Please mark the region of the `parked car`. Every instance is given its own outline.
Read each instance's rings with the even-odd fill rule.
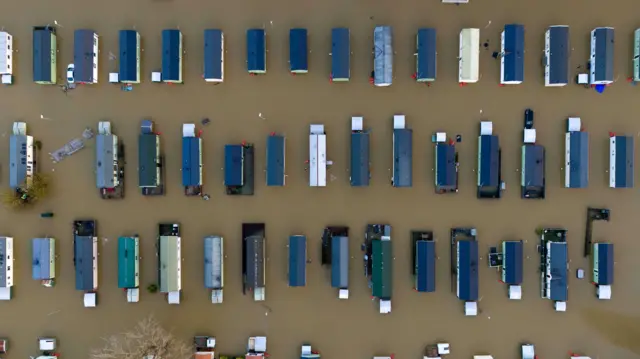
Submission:
[[[524,125],[525,129],[533,129],[534,123],[534,114],[533,110],[529,109],[526,109],[524,113]]]
[[[70,85],[71,84],[75,83],[74,75],[74,71],[75,67],[74,64],[69,64],[67,68],[67,81]]]

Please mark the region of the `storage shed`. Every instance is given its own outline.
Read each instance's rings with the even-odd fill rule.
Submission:
[[[524,26],[519,24],[509,24],[505,26],[501,36],[501,77],[500,84],[505,85],[521,84],[524,80],[524,63],[525,41],[525,33]]]
[[[204,287],[211,290],[211,295],[212,303],[218,304],[223,302],[224,272],[224,253],[223,238],[220,236],[208,236],[204,238]]]
[[[13,237],[0,237],[0,300],[10,300],[12,295],[11,291],[14,284],[14,256]]]
[[[456,242],[457,260],[457,297],[461,300],[468,302],[474,302],[478,301],[479,295],[478,284],[479,280],[478,267],[478,262],[479,258],[478,253],[478,243],[474,240],[460,240]]]
[[[634,140],[633,136],[628,136],[611,134],[609,139],[610,145],[610,158],[609,181],[609,188],[634,188]]]
[[[458,192],[458,166],[457,153],[455,148],[455,144],[452,140],[448,140],[446,133],[442,132],[437,132],[435,136],[435,192],[440,194],[447,193],[453,193]]]
[[[614,281],[614,245],[611,243],[593,243],[593,282],[597,287],[597,292],[598,298],[606,300],[611,299],[611,286]]]
[[[327,184],[327,146],[326,135],[323,124],[310,124],[309,143],[310,148],[309,157],[309,185],[312,187],[325,187]]]
[[[555,25],[548,28],[545,33],[545,44],[544,67],[545,86],[550,87],[557,87],[566,86],[569,81],[569,54],[570,50],[569,31],[569,26],[563,25]]]
[[[131,237],[118,237],[118,287],[122,289],[127,289],[138,288],[140,276],[139,255],[140,251],[139,246],[139,239],[136,235]]]
[[[589,180],[589,137],[587,132],[582,130],[581,119],[577,117],[572,117],[567,119],[567,132],[565,136],[565,188],[587,188]]]
[[[333,82],[346,82],[350,80],[350,59],[351,55],[350,42],[350,30],[347,28],[333,28],[331,35],[332,39],[331,60],[331,71],[330,80]]]
[[[176,29],[166,29],[162,31],[162,81],[166,83],[183,83],[183,36],[180,30]]]
[[[224,82],[224,56],[225,52],[224,41],[224,34],[222,30],[218,29],[206,29],[204,32],[204,62],[203,77],[206,82],[218,84]]]
[[[476,28],[466,28],[461,30],[460,34],[459,45],[458,65],[459,69],[459,82],[462,86],[468,83],[475,83],[479,81],[479,62],[480,40],[480,30]]]
[[[289,237],[289,258],[288,269],[289,287],[302,287],[306,286],[306,278],[307,250],[307,238],[303,235],[294,235]]]
[[[196,131],[195,124],[183,124],[182,153],[182,182],[186,196],[198,196],[202,195],[203,177],[202,140],[202,139]]]
[[[392,30],[390,26],[378,26],[374,28],[373,59],[373,84],[380,87],[391,86],[393,79],[393,55]]]
[[[614,79],[614,28],[610,27],[598,27],[591,31],[591,40],[590,45],[591,49],[590,56],[590,83],[593,85],[608,85],[613,83]]]
[[[393,148],[392,183],[392,187],[412,187],[412,130],[407,128],[404,115],[394,115],[393,122]]]
[[[420,28],[417,33],[416,69],[415,78],[417,82],[421,82],[428,83],[436,81],[437,65],[436,36],[437,32],[436,28]]]
[[[482,121],[480,125],[480,132],[478,150],[478,172],[477,197],[481,199],[489,198],[493,199],[501,197],[501,151],[498,136],[493,134],[493,126],[491,121]]]
[[[47,281],[55,279],[56,275],[56,269],[55,271],[56,264],[55,243],[55,239],[51,238],[34,238],[32,241],[32,277],[34,280]]]
[[[74,31],[74,74],[75,82],[81,84],[94,84],[98,83],[99,63],[99,39],[98,35],[95,31],[87,29],[79,29]]]
[[[285,169],[285,138],[283,135],[279,135],[272,133],[267,137],[266,164],[266,180],[267,186],[284,186],[286,178]]]
[[[52,26],[38,26],[33,28],[33,36],[32,40],[33,52],[33,81],[38,84],[47,85],[52,85],[57,83],[57,40],[56,27]]]
[[[289,58],[290,72],[293,74],[303,74],[308,72],[308,56],[309,52],[308,47],[308,38],[307,29],[303,28],[292,28],[289,33]]]
[[[247,70],[251,75],[264,74],[267,72],[267,40],[266,31],[263,29],[255,28],[247,30]]]
[[[436,248],[434,240],[425,240],[421,239],[414,242],[415,250],[415,282],[414,286],[416,291],[421,292],[435,292],[436,288]]]
[[[9,184],[11,189],[15,189],[20,188],[25,189],[31,186],[35,172],[35,150],[33,137],[27,134],[27,125],[23,122],[15,122],[13,125],[12,133],[9,139],[9,160],[10,164],[9,173]]]
[[[369,131],[364,129],[363,121],[363,117],[357,116],[351,118],[351,137],[350,180],[351,186],[358,187],[364,187],[369,186],[370,180],[370,135]]]
[[[119,64],[119,82],[130,84],[137,84],[141,82],[141,35],[135,30],[120,30],[119,35],[119,51],[120,55]]]

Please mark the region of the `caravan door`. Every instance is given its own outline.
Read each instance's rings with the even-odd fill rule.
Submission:
[[[462,30],[460,33],[459,62],[459,83],[476,83],[479,79],[479,37],[480,31],[476,28],[468,28]]]

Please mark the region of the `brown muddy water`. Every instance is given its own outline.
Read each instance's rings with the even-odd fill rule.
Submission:
[[[108,334],[120,331],[151,313],[185,340],[196,334],[216,335],[220,352],[242,353],[249,335],[267,335],[273,358],[295,358],[303,341],[311,342],[327,358],[364,358],[392,353],[402,359],[418,359],[426,343],[447,339],[452,345],[452,359],[487,353],[505,359],[519,356],[519,342],[533,342],[541,358],[564,358],[570,350],[598,357],[632,358],[638,356],[638,303],[640,282],[634,279],[639,265],[635,258],[640,248],[633,234],[640,206],[637,190],[612,190],[607,187],[608,150],[607,131],[640,134],[638,91],[624,80],[631,72],[632,32],[639,25],[636,1],[556,0],[525,1],[473,0],[469,5],[443,5],[436,0],[406,1],[273,0],[269,1],[127,1],[91,2],[72,0],[24,3],[12,0],[0,17],[0,24],[16,38],[16,85],[0,89],[1,126],[6,147],[12,121],[25,120],[47,154],[102,119],[109,119],[128,150],[127,197],[122,201],[101,201],[94,184],[94,145],[54,166],[44,155],[40,167],[55,178],[55,194],[36,208],[20,213],[1,212],[0,233],[16,238],[16,276],[13,301],[0,303],[0,336],[10,338],[10,359],[36,354],[36,337],[49,334],[60,339],[60,352],[64,358],[82,358]],[[508,301],[497,274],[482,265],[480,272],[481,316],[465,318],[462,305],[449,290],[448,233],[452,226],[477,226],[484,264],[488,247],[508,238],[526,240],[524,298],[519,302]],[[615,71],[618,81],[602,95],[576,86],[545,90],[540,63],[545,27],[558,24],[571,25],[573,69],[587,61],[590,30],[598,25],[616,28]],[[116,237],[138,232],[142,242],[142,287],[156,280],[155,240],[159,221],[179,221],[183,227],[183,303],[170,307],[163,296],[144,292],[139,303],[130,305],[117,285]],[[59,76],[72,59],[73,29],[90,28],[101,34],[100,85],[81,87],[65,95],[57,88],[31,84],[31,26],[48,24],[59,22]],[[134,27],[143,35],[143,75],[160,66],[160,31],[178,26],[185,36],[185,85],[169,86],[144,82],[129,93],[107,83],[107,72],[116,68],[108,53],[117,54],[118,30]],[[273,130],[288,135],[288,179],[286,188],[267,188],[259,175],[254,197],[225,197],[222,182],[223,144],[246,140],[258,146],[256,170],[263,169],[266,135]],[[393,312],[386,316],[378,314],[362,273],[359,246],[367,223],[391,223],[395,258]],[[569,229],[570,267],[570,299],[567,313],[554,313],[551,302],[540,298],[535,228],[547,225]],[[582,254],[586,206],[610,207],[614,219],[608,224],[596,223],[594,239],[616,242],[616,281],[611,302],[598,302],[592,284],[574,279],[575,268],[589,268]],[[101,240],[99,266],[99,307],[83,309],[81,293],[74,290],[71,222],[80,217],[97,219]],[[146,198],[137,193],[137,135],[140,118],[152,116],[161,131],[167,165],[168,195],[160,198]],[[509,188],[500,201],[480,201],[475,198],[476,138],[481,117],[493,120],[503,148],[503,176]],[[534,108],[539,142],[548,148],[546,201],[521,201],[518,189],[523,109]],[[241,293],[241,222],[266,222],[268,248],[267,299],[262,305]],[[350,225],[352,236],[351,299],[339,302],[320,263],[320,234],[325,225]],[[181,123],[198,121],[205,116],[213,120],[204,130],[205,187],[212,201],[184,197],[180,185],[180,151]],[[580,116],[591,135],[591,182],[588,190],[562,189],[562,161],[565,118],[570,115]],[[451,196],[434,194],[430,136],[436,129],[462,135],[460,193]],[[513,21],[526,25],[526,82],[516,87],[498,87],[499,66],[490,53],[499,46],[500,27]],[[412,290],[409,231],[422,228],[434,230],[438,241],[438,291],[424,296]],[[414,132],[414,186],[408,190],[390,187],[392,114],[403,113]],[[373,129],[372,146],[373,177],[370,188],[350,188],[348,178],[350,116],[363,114],[366,126]],[[224,305],[212,305],[203,284],[202,238],[209,233],[226,237],[227,268]],[[481,52],[481,82],[461,89],[457,84],[458,33],[462,27],[478,27],[491,46]],[[367,81],[372,65],[371,50],[374,25],[393,25],[396,80],[390,88],[372,88]],[[328,134],[328,155],[334,162],[328,188],[308,188],[304,163],[308,150],[308,124],[325,123]],[[430,89],[412,82],[414,35],[419,26],[438,28],[438,81]],[[58,238],[59,285],[49,290],[31,279],[30,238],[46,235]],[[203,31],[206,27],[224,29],[227,47],[225,84],[210,87],[201,79]],[[348,26],[352,32],[352,81],[344,86],[328,83],[331,27]],[[308,286],[289,289],[286,280],[286,240],[290,234],[306,234],[311,240]],[[250,78],[245,71],[245,29],[265,26],[269,35],[269,74]],[[287,72],[288,31],[292,26],[309,28],[311,74],[292,78]],[[2,152],[2,186],[7,186],[7,152]],[[54,211],[55,219],[39,219],[41,211]]]

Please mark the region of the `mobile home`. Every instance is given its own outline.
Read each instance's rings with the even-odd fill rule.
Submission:
[[[333,28],[331,35],[332,46],[331,53],[331,71],[330,80],[333,82],[348,82],[350,79],[350,59],[351,55],[350,40],[350,29],[346,28]]]
[[[122,146],[117,136],[112,133],[110,121],[101,121],[98,126],[98,133],[96,137],[96,185],[104,199],[117,198],[124,198],[124,193],[123,189],[124,183],[121,182],[124,176],[124,165],[123,152],[120,147]]]
[[[591,31],[590,72],[590,83],[593,85],[608,85],[613,83],[614,79],[614,29],[611,27],[598,27]]]
[[[387,314],[391,312],[391,308],[393,268],[393,260],[391,236],[391,225],[372,224],[374,225],[368,225],[365,234],[365,272],[369,278],[369,283],[372,290],[372,297],[379,299],[379,310],[381,314]]]
[[[589,137],[587,132],[582,129],[581,119],[577,117],[572,117],[567,119],[567,131],[565,137],[565,188],[587,188],[589,180]]]
[[[247,44],[247,70],[251,75],[264,74],[267,72],[267,41],[266,30],[256,28],[247,30],[246,38]]]
[[[92,220],[79,220],[73,222],[74,228],[74,256],[75,278],[75,284],[76,290],[85,292],[84,299],[84,303],[85,307],[94,307],[97,305],[96,296],[96,291],[98,287],[98,242],[96,228],[96,221]]]
[[[519,24],[507,24],[501,34],[501,49],[500,84],[505,85],[521,84],[524,80],[524,63],[525,41],[525,33],[524,26]]]
[[[224,184],[228,195],[254,195],[254,148],[252,144],[244,142],[241,144],[233,144],[225,145],[224,154]]]
[[[521,198],[526,199],[544,199],[546,194],[545,156],[545,147],[536,143],[536,131],[533,127],[533,122],[529,125],[525,124],[524,135],[524,142],[521,151],[522,162],[521,175]],[[525,113],[525,117],[529,114],[533,117],[533,111],[528,109]]]
[[[12,288],[14,284],[14,262],[13,239],[12,237],[0,237],[0,300],[10,300],[12,296]]]
[[[98,35],[95,31],[86,29],[79,29],[74,31],[74,74],[75,82],[81,84],[98,84],[99,58],[99,39]]]
[[[436,248],[434,238],[432,232],[412,231],[411,235],[413,251],[413,263],[414,289],[418,292],[435,292],[436,288]]]
[[[266,247],[265,242],[265,227],[264,223],[242,223],[243,250],[243,293],[249,292],[253,292],[254,301],[264,301],[266,294],[266,282],[265,251]]]
[[[312,124],[310,127],[309,144],[310,148],[309,157],[309,185],[312,187],[325,187],[327,184],[327,161],[326,134],[323,124]]]
[[[545,82],[545,86],[550,87],[557,87],[566,86],[569,81],[569,59],[570,45],[569,26],[563,25],[556,25],[548,28],[545,33],[544,71]]]
[[[182,261],[181,250],[181,242],[180,225],[176,223],[163,223],[159,225],[159,235],[157,248],[158,252],[158,274],[159,292],[167,294],[168,304],[180,304],[181,280],[181,265]]]
[[[554,301],[555,311],[566,311],[566,304],[568,297],[567,275],[568,273],[568,255],[566,238],[567,230],[561,229],[548,229],[542,230],[541,239],[541,297]]]
[[[266,180],[267,186],[284,186],[286,178],[285,169],[285,136],[272,133],[267,137],[266,162]]]
[[[459,64],[459,83],[463,85],[469,83],[476,83],[479,79],[479,62],[480,40],[480,30],[476,28],[466,28],[461,30],[459,38],[459,54],[458,58]]]
[[[476,228],[453,228],[451,231],[451,246],[452,254],[451,259],[453,262],[451,264],[452,269],[455,273],[456,289],[456,294],[459,299],[465,302],[465,316],[477,316],[478,311],[477,304],[479,297],[479,285],[478,262],[479,258],[478,251],[478,243],[476,239]]]
[[[356,187],[364,187],[369,186],[370,180],[370,135],[369,131],[364,129],[363,121],[363,117],[356,116],[351,118],[351,142],[350,165],[350,185]]]
[[[118,237],[118,287],[126,291],[128,302],[138,302],[139,294],[140,266],[139,262],[140,256],[139,257],[140,249],[139,239],[136,235],[131,237]]]
[[[133,84],[137,84],[141,82],[141,35],[135,30],[120,30],[119,35],[119,51],[120,53],[118,79],[120,83]]]
[[[180,30],[176,29],[166,29],[162,31],[162,61],[161,78],[164,83],[183,83],[183,36]]]
[[[611,286],[614,280],[614,247],[612,243],[593,243],[593,282],[597,287],[597,295],[598,299],[605,300],[611,299]]]
[[[219,236],[206,236],[204,239],[204,287],[211,290],[211,301],[215,304],[219,304],[223,302],[224,270],[224,255],[223,237]]]
[[[35,150],[33,137],[27,134],[27,125],[23,122],[14,122],[12,134],[9,140],[9,159],[10,163],[9,174],[9,184],[11,189],[16,190],[20,189],[24,190],[28,188],[32,185],[35,172]]]
[[[378,26],[374,29],[373,44],[373,85],[380,87],[391,86],[393,79],[393,57],[392,30],[390,26]]]
[[[52,85],[57,83],[57,40],[56,27],[52,26],[38,26],[33,28],[33,37],[32,41],[33,51],[33,81],[38,84],[47,85]]]
[[[493,134],[493,124],[489,121],[482,121],[480,125],[480,134],[478,142],[478,170],[477,197],[481,199],[492,198],[500,198],[502,190],[501,187],[502,183],[501,176],[501,151],[498,136]]]
[[[197,134],[195,124],[183,124],[182,129],[183,138],[182,139],[182,182],[184,189],[185,196],[202,196],[203,176],[202,141],[201,137]]]
[[[458,155],[455,148],[455,141],[447,139],[447,134],[444,132],[436,132],[435,137],[435,192],[439,194],[450,193],[458,193]]]
[[[422,28],[418,30],[416,38],[417,45],[416,58],[416,69],[415,78],[417,82],[429,83],[436,81],[437,65],[436,36],[437,32],[436,28]]]
[[[307,238],[303,235],[293,235],[289,237],[289,256],[288,271],[289,287],[302,287],[306,286],[306,278],[307,250]]]
[[[633,52],[634,50],[633,65],[633,82],[640,82],[640,28],[634,31],[634,45]]]
[[[224,34],[222,30],[216,29],[206,29],[204,32],[204,62],[203,77],[206,82],[217,84],[224,82],[224,56],[225,52],[224,41]]]
[[[524,259],[523,252],[523,240],[517,241],[504,241],[502,244],[503,259],[501,273],[501,282],[508,285],[509,299],[516,300],[520,300],[522,297],[522,290],[521,286],[523,279],[523,263]]]
[[[308,38],[307,29],[301,28],[295,28],[290,30],[289,35],[289,60],[290,72],[293,74],[303,74],[308,72]]]
[[[609,181],[609,188],[634,188],[634,140],[633,136],[616,135],[612,133],[610,136],[610,158]]]
[[[338,299],[348,299],[349,295],[349,261],[350,257],[349,252],[349,232],[348,227],[326,227],[323,232],[322,239],[322,265],[329,266],[331,273],[331,287],[338,289]]]
[[[51,238],[34,238],[32,241],[32,278],[39,281],[46,286],[52,286],[56,276],[56,269],[55,239]]]
[[[14,53],[13,36],[5,31],[0,31],[0,78],[2,84],[12,84],[13,68],[14,67],[13,60],[13,51]]]
[[[413,134],[412,130],[406,127],[405,115],[394,115],[393,120],[393,153],[392,176],[391,182],[393,187],[412,187],[412,142]]]
[[[163,159],[161,154],[159,134],[154,132],[154,123],[150,120],[143,120],[141,124],[141,131],[138,138],[139,152],[138,170],[139,178],[139,185],[143,195],[160,195],[164,194],[163,173]]]

